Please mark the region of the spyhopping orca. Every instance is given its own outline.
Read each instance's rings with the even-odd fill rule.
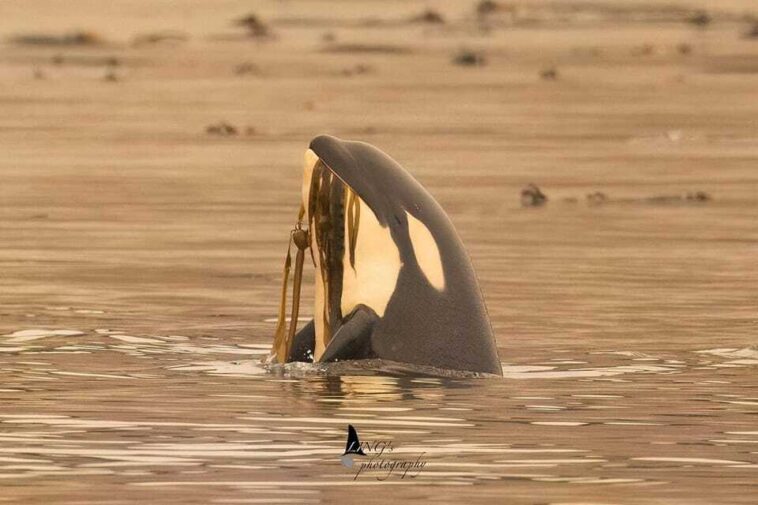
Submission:
[[[306,153],[300,211],[290,242],[297,246],[291,324],[287,332],[285,320],[287,285],[291,264],[289,249],[286,260],[278,325],[270,360],[282,363],[294,361],[326,362],[344,360],[379,359],[449,369],[503,375],[486,308],[472,264],[450,220],[436,200],[399,164],[377,148],[363,142],[345,141],[325,135],[314,139]],[[296,334],[301,275],[306,251],[310,254],[315,270],[315,317]]]

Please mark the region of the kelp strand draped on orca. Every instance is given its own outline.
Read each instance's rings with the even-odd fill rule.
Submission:
[[[301,206],[296,227],[292,232],[285,263],[279,321],[270,360],[279,362],[304,361],[326,362],[347,360],[378,359],[442,368],[503,375],[484,301],[471,262],[450,220],[436,200],[400,165],[380,150],[366,143],[342,140],[326,135],[314,139],[306,153]],[[314,319],[296,333],[301,275],[306,251],[310,254],[316,272]],[[285,317],[288,279],[291,268],[290,251],[293,241],[297,248],[290,326],[287,330]]]

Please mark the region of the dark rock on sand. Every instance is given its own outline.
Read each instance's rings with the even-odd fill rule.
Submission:
[[[185,42],[190,39],[186,33],[178,31],[164,31],[162,32],[156,32],[137,35],[132,41],[132,45],[137,46],[164,44],[177,44]]]
[[[486,64],[486,60],[482,53],[467,50],[463,50],[454,56],[453,60],[452,60],[454,64],[462,66],[483,66]]]
[[[10,38],[10,42],[15,44],[24,45],[55,46],[91,46],[104,44],[104,39],[95,33],[87,31],[78,31],[61,35],[39,34],[27,34],[14,36]]]
[[[239,134],[238,129],[234,126],[226,122],[222,121],[215,124],[209,125],[206,129],[206,133],[210,135],[225,136],[235,136]]]
[[[704,202],[712,200],[711,196],[707,193],[703,191],[697,191],[693,192],[688,192],[685,196],[685,200],[693,202]]]
[[[695,12],[687,18],[687,22],[696,26],[701,27],[705,27],[709,25],[712,21],[712,17],[707,11],[701,10]]]
[[[646,198],[645,200],[649,203],[660,204],[693,203],[702,203],[712,200],[709,194],[703,191],[694,191],[692,192],[688,192],[682,195],[658,195]]]
[[[328,44],[323,50],[324,52],[335,53],[357,53],[376,54],[408,54],[412,52],[411,48],[393,44],[378,44],[350,43],[339,44],[338,42],[334,44]]]
[[[105,74],[104,75],[103,80],[107,82],[115,82],[119,81],[119,77],[114,68],[113,69],[112,67],[107,69]]]
[[[686,43],[681,43],[676,46],[677,50],[678,53],[682,55],[688,55],[692,53],[692,47],[690,44]]]
[[[752,25],[744,34],[744,38],[751,39],[757,39],[758,41],[758,21],[757,21],[752,24]]]
[[[366,74],[372,72],[372,67],[364,64],[357,64],[350,67],[343,69],[341,73],[344,76],[349,77]]]
[[[235,75],[241,76],[250,75],[256,75],[260,74],[260,68],[253,63],[249,62],[239,63],[236,67],[235,65],[234,71]]]
[[[650,197],[645,198],[644,201],[654,204],[667,204],[681,202],[683,201],[683,197],[680,195],[655,195]]]
[[[586,200],[588,204],[592,206],[601,205],[607,202],[608,198],[606,194],[602,192],[596,191],[597,192],[590,193],[586,195]]]
[[[420,14],[411,18],[409,22],[416,23],[441,24],[445,24],[445,20],[443,16],[438,12],[432,9],[428,9]]]
[[[655,46],[649,43],[646,43],[639,46],[633,48],[631,52],[633,56],[651,56],[655,54],[656,50]]]
[[[481,16],[485,16],[493,13],[498,10],[498,5],[495,1],[491,0],[481,0],[477,5],[476,10],[477,14]]]
[[[251,37],[262,38],[272,36],[269,28],[256,14],[250,14],[234,21],[234,25],[245,27]]]
[[[537,207],[542,206],[547,203],[548,198],[540,189],[539,187],[531,183],[521,190],[520,199],[522,207]]]
[[[558,71],[555,67],[552,67],[541,70],[540,75],[541,79],[553,81],[558,79]]]

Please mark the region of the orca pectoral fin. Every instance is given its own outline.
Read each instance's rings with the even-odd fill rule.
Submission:
[[[374,325],[379,318],[373,310],[363,305],[359,305],[344,321],[342,325],[330,341],[319,361],[324,362],[343,360],[367,359],[373,357],[373,351],[371,347],[371,337]]]
[[[287,357],[287,362],[313,362],[315,342],[315,325],[313,320],[310,320],[299,332],[295,334],[290,351]]]

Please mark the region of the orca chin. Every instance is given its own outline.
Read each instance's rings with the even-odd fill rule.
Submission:
[[[375,147],[362,142],[345,141],[326,135],[314,138],[305,154],[301,203],[295,228],[292,232],[285,262],[278,323],[270,360],[282,363],[293,361],[325,362],[347,360],[377,359],[449,369],[503,375],[486,308],[472,264],[447,214],[425,188],[394,160]],[[301,282],[306,254],[315,268],[315,299],[313,320],[297,331]],[[290,323],[288,329],[285,318],[289,278],[292,268],[292,243],[296,249]]]

